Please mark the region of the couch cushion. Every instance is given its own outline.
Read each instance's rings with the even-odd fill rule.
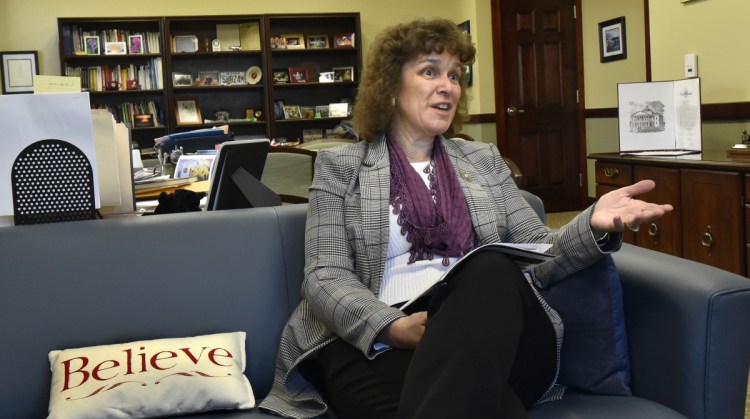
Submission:
[[[51,392],[48,418],[117,417],[150,417],[224,409],[250,409],[256,404],[251,386],[244,373],[246,365],[245,343],[246,333],[236,332],[173,339],[164,339],[51,351],[49,357],[52,374]]]
[[[562,400],[544,403],[533,407],[529,410],[529,419],[631,419],[635,418],[650,419],[685,419],[685,416],[667,407],[649,400],[633,396],[612,396],[583,394],[569,389]]]
[[[612,258],[608,255],[595,263],[540,291],[548,303],[559,312],[564,324],[564,335],[561,353],[559,383],[592,393],[626,396],[631,395],[630,385],[630,365],[624,316],[622,290],[617,270]]]

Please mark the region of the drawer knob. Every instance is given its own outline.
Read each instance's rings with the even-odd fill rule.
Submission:
[[[654,238],[658,235],[659,231],[658,226],[655,222],[652,222],[649,227],[648,229],[648,233],[650,237]]]
[[[711,231],[711,227],[709,225],[707,228],[707,232],[703,234],[701,242],[702,245],[707,248],[711,248],[713,245],[713,241],[714,239]]]
[[[604,175],[608,178],[615,178],[617,175],[618,177],[619,171],[615,168],[604,168]]]

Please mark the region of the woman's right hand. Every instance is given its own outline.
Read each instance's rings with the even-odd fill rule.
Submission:
[[[392,347],[400,349],[415,349],[419,342],[420,342],[425,330],[425,326],[428,318],[426,311],[414,313],[408,316],[399,318],[387,326],[380,334],[378,338],[378,342],[384,343]]]

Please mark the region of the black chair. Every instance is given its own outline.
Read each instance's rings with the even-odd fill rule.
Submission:
[[[11,184],[14,212],[15,225],[35,224],[92,219],[96,219],[94,180],[92,167],[86,155],[76,146],[63,140],[49,139],[35,142],[24,149],[16,158],[11,169]]]

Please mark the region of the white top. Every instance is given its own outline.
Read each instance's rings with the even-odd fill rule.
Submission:
[[[406,236],[401,234],[401,227],[397,222],[398,215],[393,214],[393,206],[390,206],[389,217],[389,239],[385,269],[379,295],[379,299],[389,305],[407,301],[421,293],[435,283],[448,268],[442,264],[443,256],[436,256],[431,260],[420,260],[408,265],[410,254],[411,243],[407,242]],[[425,183],[429,187],[428,174],[423,171],[429,165],[428,161],[418,163],[411,163],[412,167],[419,173]],[[459,259],[454,257],[449,259],[452,264]]]

